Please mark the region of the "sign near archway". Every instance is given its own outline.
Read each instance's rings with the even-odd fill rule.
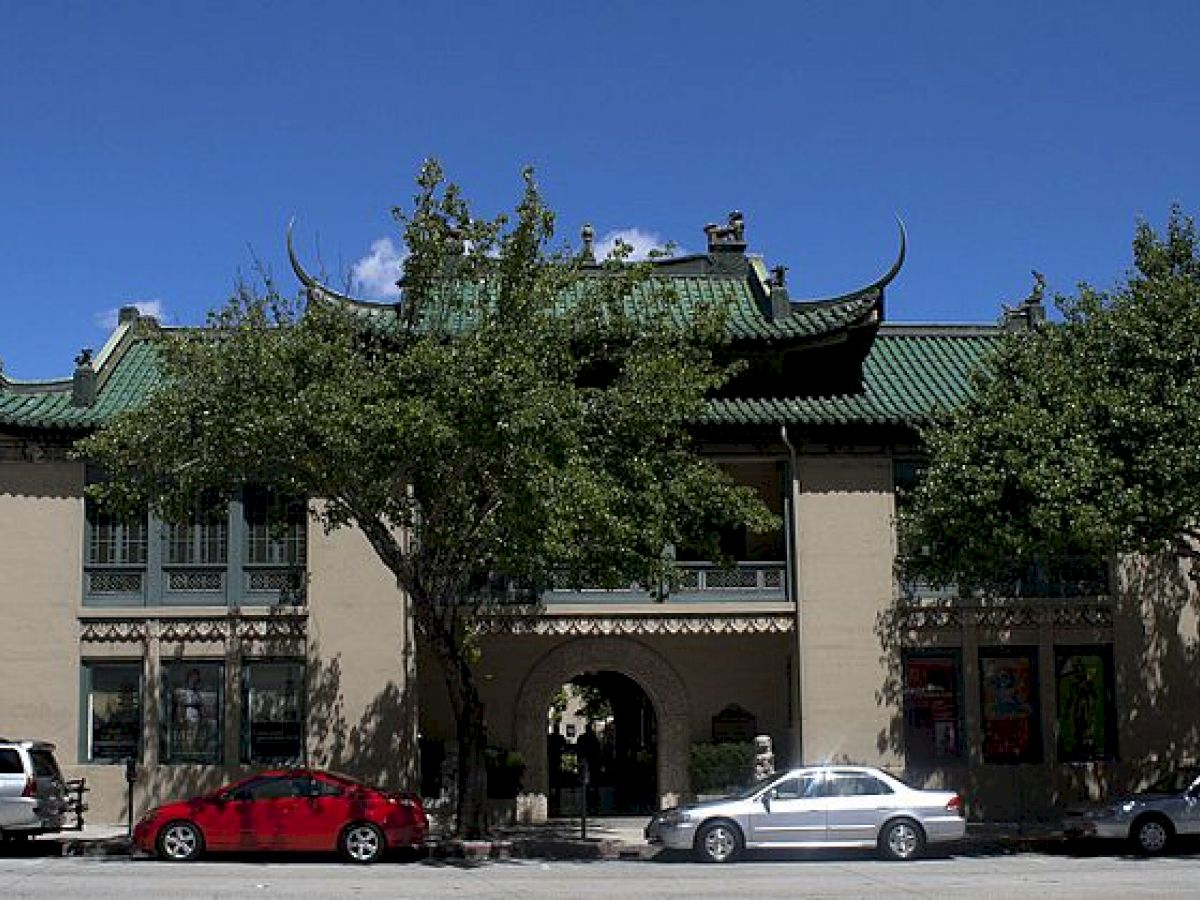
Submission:
[[[736,703],[728,705],[714,716],[711,721],[712,735],[712,740],[718,743],[751,741],[757,732],[757,719],[755,715]]]

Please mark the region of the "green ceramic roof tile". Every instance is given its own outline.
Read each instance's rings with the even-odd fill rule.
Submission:
[[[628,301],[630,310],[648,306],[657,291],[665,286],[675,294],[668,300],[671,317],[677,325],[688,326],[698,308],[714,306],[728,310],[726,330],[729,341],[757,341],[774,342],[808,338],[836,331],[866,319],[877,303],[880,293],[879,288],[870,288],[836,301],[793,304],[791,315],[775,320],[769,319],[763,312],[751,282],[746,276],[701,274],[658,275],[637,285]],[[423,317],[424,325],[454,332],[468,326],[471,316],[463,311],[482,289],[479,285],[461,284],[453,286],[458,295],[447,302],[445,311],[429,311]],[[397,306],[393,304],[379,304],[353,300],[326,290],[326,295],[355,309],[385,332],[393,330]],[[600,284],[597,279],[585,278],[572,284],[558,299],[559,308],[568,308],[583,299],[584,293]]]
[[[954,406],[965,398],[969,389],[968,373],[996,343],[1000,330],[984,327],[886,325],[876,337],[864,365],[864,389],[861,393],[817,398],[751,397],[713,400],[704,423],[726,425],[837,424],[912,425],[926,421],[937,408]],[[71,382],[11,382],[0,378],[0,426],[36,429],[86,430],[101,424],[116,413],[140,405],[157,383],[158,376],[156,340],[152,337],[135,337],[105,368],[95,404],[88,408],[71,405]],[[814,323],[803,326],[821,329],[853,312],[822,305],[813,310]],[[781,323],[764,323],[763,328]]]
[[[764,425],[787,424],[820,425],[859,424],[884,425],[914,425],[926,422],[937,409],[951,408],[964,400],[970,390],[969,373],[995,345],[1000,333],[998,329],[983,327],[927,326],[917,327],[887,326],[877,335],[864,365],[864,390],[860,393],[814,398],[739,398],[713,400],[704,423],[724,425]]]
[[[142,403],[158,380],[157,352],[153,339],[139,338],[129,344],[103,380],[95,403],[88,407],[73,406],[72,401],[72,386],[70,380],[54,382],[0,382],[0,425],[37,429],[85,430],[101,424],[113,415]]]

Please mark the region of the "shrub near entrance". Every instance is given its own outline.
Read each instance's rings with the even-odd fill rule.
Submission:
[[[689,771],[693,793],[698,794],[728,794],[748,785],[753,780],[754,762],[754,746],[752,742],[726,742],[722,743],[693,743],[689,749]]]

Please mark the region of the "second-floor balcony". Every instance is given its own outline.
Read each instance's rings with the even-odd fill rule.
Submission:
[[[740,561],[727,568],[710,562],[676,562],[676,577],[672,584],[648,586],[636,584],[617,589],[595,588],[567,589],[556,588],[544,592],[543,600],[547,607],[600,604],[607,605],[622,605],[652,603],[678,604],[697,603],[734,603],[787,602],[787,563],[782,560]]]

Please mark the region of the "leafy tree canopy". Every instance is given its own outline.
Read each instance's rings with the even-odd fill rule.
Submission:
[[[732,370],[713,353],[723,331],[723,310],[692,308],[684,317],[666,282],[653,278],[648,265],[627,262],[627,247],[597,273],[565,250],[552,250],[553,220],[530,174],[512,217],[475,218],[458,190],[432,161],[421,170],[411,211],[396,211],[409,252],[398,305],[370,310],[312,290],[306,303],[286,300],[268,283],[265,290],[243,289],[200,330],[180,332],[162,342],[163,386],[145,407],[118,418],[82,443],[78,452],[103,466],[111,478],[93,493],[116,507],[150,504],[172,516],[194,507],[195,499],[258,484],[292,496],[315,498],[324,526],[360,528],[411,602],[418,631],[440,661],[459,726],[462,801],[468,831],[483,799],[472,766],[482,773],[483,716],[472,667],[477,615],[512,599],[535,604],[537,586],[657,584],[664,574],[666,545],[714,546],[722,527],[772,528],[772,517],[749,489],[733,486],[719,468],[697,455],[688,426],[699,418],[707,394],[725,383]]]
[[[1008,334],[975,377],[973,398],[926,431],[929,460],[922,482],[907,500],[901,519],[904,566],[910,574],[939,583],[955,582],[981,588],[1006,584],[1037,566],[1066,573],[1073,557],[1103,560],[1117,553],[1170,550],[1189,554],[1200,520],[1200,266],[1194,222],[1174,207],[1162,236],[1144,221],[1138,224],[1133,243],[1135,270],[1110,293],[1081,284],[1076,296],[1055,298],[1063,320]],[[1041,304],[1040,276],[1028,304]]]

